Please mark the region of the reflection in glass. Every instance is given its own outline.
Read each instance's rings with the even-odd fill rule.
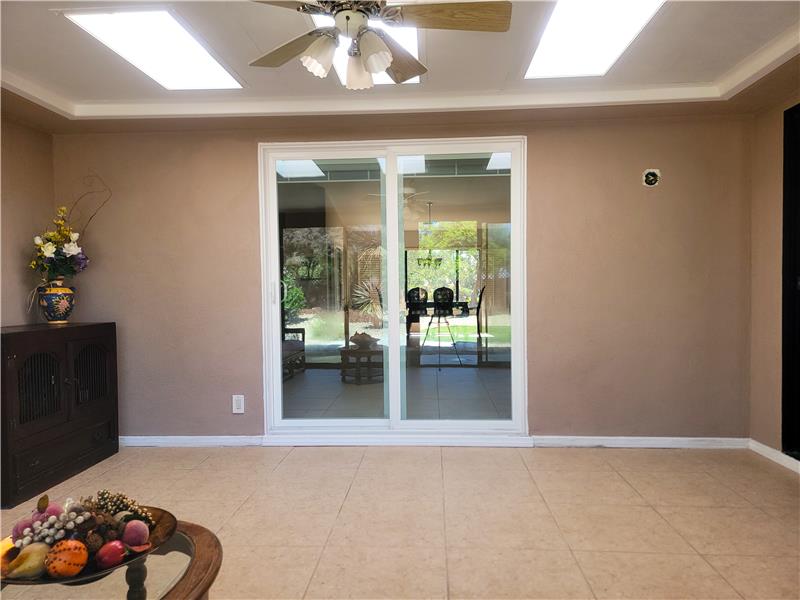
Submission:
[[[385,255],[383,192],[384,176],[377,159],[277,161],[278,193],[278,224],[280,245],[283,394],[283,418],[388,418],[388,395],[384,393],[388,357],[384,319]]]
[[[403,357],[402,392],[402,415],[404,419],[506,420],[511,418],[510,177],[510,153],[400,157],[401,228],[400,243],[401,302],[406,335]]]

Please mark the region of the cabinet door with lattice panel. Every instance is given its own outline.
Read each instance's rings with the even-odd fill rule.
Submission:
[[[66,385],[71,411],[70,418],[95,417],[105,413],[113,403],[111,396],[116,388],[113,380],[115,359],[113,355],[113,348],[109,347],[106,339],[101,337],[91,339],[70,341],[68,345],[67,354],[70,368]]]
[[[68,404],[64,392],[64,380],[66,376],[66,357],[62,347],[57,346],[44,348],[21,339],[6,350],[5,355],[6,365],[4,381],[8,401],[6,405],[10,410],[8,425],[10,436],[15,439],[23,439],[40,432],[60,425],[68,419]]]

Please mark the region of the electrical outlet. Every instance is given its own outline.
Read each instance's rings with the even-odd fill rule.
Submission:
[[[232,413],[237,414],[243,414],[245,411],[244,405],[245,399],[245,395],[232,395]]]

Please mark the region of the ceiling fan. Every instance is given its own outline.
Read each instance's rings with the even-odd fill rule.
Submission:
[[[250,63],[253,67],[279,67],[298,56],[306,69],[316,76],[323,78],[327,76],[332,66],[340,35],[351,40],[348,52],[346,87],[354,90],[374,87],[373,75],[385,71],[395,83],[402,83],[427,72],[427,68],[384,30],[369,26],[369,19],[377,19],[389,26],[406,26],[422,28],[490,32],[506,32],[509,27],[512,7],[511,2],[500,0],[476,2],[454,2],[426,4],[389,4],[384,0],[328,0],[284,1],[255,0],[260,3],[291,9],[303,14],[331,16],[334,20],[334,26],[316,28],[286,43]]]

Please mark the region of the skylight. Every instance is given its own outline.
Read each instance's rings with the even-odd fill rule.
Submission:
[[[192,90],[237,89],[242,87],[168,11],[161,10],[143,11],[95,12],[65,13],[66,17],[168,90]]]
[[[407,156],[400,156],[398,159],[398,169],[400,174],[417,174],[426,172],[425,155],[409,155]]]
[[[294,178],[305,178],[322,177],[326,176],[323,172],[313,160],[278,160],[276,163],[276,170],[278,174],[287,179]]]
[[[539,78],[594,76],[604,76],[663,4],[664,0],[558,0],[526,74],[526,79]]]
[[[388,26],[378,20],[369,20],[369,28],[384,30],[395,39],[401,46],[415,57],[419,58],[417,29],[413,27],[402,27]],[[340,42],[335,54],[333,65],[342,85],[345,85],[347,72],[347,62],[348,58],[347,51],[351,42],[350,38],[340,35]],[[324,15],[311,15],[316,27],[331,27],[335,25],[333,17]],[[395,84],[385,71],[372,76],[375,84]],[[403,83],[419,83],[419,77],[415,77]]]
[[[417,174],[426,172],[425,155],[410,155],[408,156],[402,156],[398,157],[398,172],[402,174]],[[386,158],[379,157],[377,160],[380,166],[381,171],[385,173]]]
[[[489,161],[486,167],[486,171],[497,170],[511,170],[511,153],[492,153]]]

